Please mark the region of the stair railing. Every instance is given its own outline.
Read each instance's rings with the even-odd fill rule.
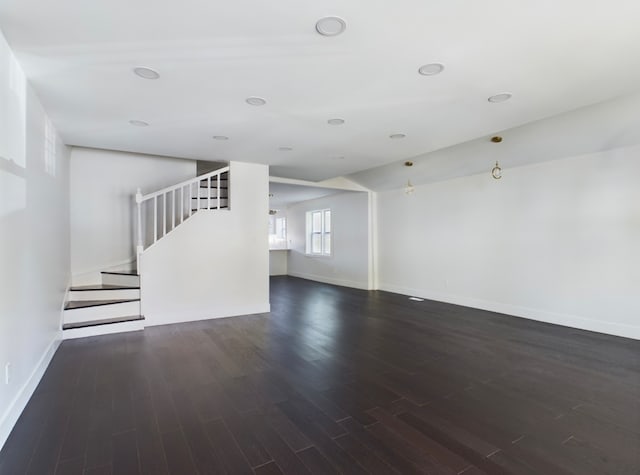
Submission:
[[[152,220],[148,220],[149,213],[144,214],[145,225],[152,221],[153,231],[153,241],[148,247],[155,243],[189,218],[197,211],[205,209],[221,209],[221,199],[229,200],[229,189],[226,187],[227,197],[221,197],[221,183],[224,174],[228,181],[229,167],[219,169],[145,195],[138,188],[135,198],[137,206],[137,241],[136,245],[138,260],[145,248],[145,236],[143,232],[143,205],[153,202],[153,208],[151,212]],[[168,202],[170,202],[171,209],[170,216],[171,221],[169,231],[167,222]],[[202,182],[206,183],[206,196],[202,197],[201,188]],[[216,191],[215,197],[210,196],[212,189]],[[179,210],[176,209],[176,202],[179,202]],[[159,211],[162,207],[162,212],[159,219]],[[194,200],[196,209],[192,209]]]

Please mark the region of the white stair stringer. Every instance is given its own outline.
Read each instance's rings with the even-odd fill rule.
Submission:
[[[110,319],[119,317],[136,316],[140,315],[140,300],[127,301],[95,305],[77,308],[69,308],[64,310],[64,325],[82,323],[90,324],[92,321]]]

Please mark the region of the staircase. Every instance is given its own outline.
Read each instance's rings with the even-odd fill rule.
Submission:
[[[68,339],[105,334],[139,330],[144,330],[144,317],[141,311],[141,301],[140,276],[138,271],[124,272],[113,272],[103,271],[101,275],[101,282],[92,285],[72,286],[69,291],[63,314],[63,338]],[[141,254],[188,219],[195,213],[211,210],[229,209],[229,166],[143,196],[139,189],[136,194],[137,219],[136,242],[138,262]]]
[[[63,335],[65,339],[76,338],[101,334],[140,330],[144,328],[144,318],[141,314],[140,303],[140,277],[135,273],[101,272],[101,284],[74,287],[69,288],[69,296],[64,308]]]

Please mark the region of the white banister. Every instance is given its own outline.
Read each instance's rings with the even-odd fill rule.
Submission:
[[[175,227],[175,206],[176,194],[176,190],[174,189],[172,193],[172,231]]]
[[[137,236],[135,240],[135,246],[139,257],[146,247],[155,243],[192,216],[194,212],[221,208],[221,180],[223,175],[228,176],[229,166],[224,168],[196,177],[145,195],[138,189],[135,196],[135,200],[137,208]],[[153,242],[148,245],[144,244],[149,233],[143,231],[153,224]],[[162,199],[162,223],[160,225],[158,199]],[[167,212],[172,211],[171,222],[167,231]],[[144,203],[153,199],[153,212],[149,206],[143,207]],[[212,190],[215,190],[216,205],[212,206]],[[206,202],[203,203],[202,189],[206,191]],[[180,204],[178,212],[176,203],[179,193],[180,197]],[[225,197],[228,203],[229,195],[228,188]],[[162,226],[160,237],[158,231],[158,226]],[[171,200],[171,208],[168,207],[168,200]],[[193,192],[194,186],[196,191],[195,196]],[[178,218],[175,213],[179,212]]]
[[[167,230],[167,222],[166,224],[167,216],[167,207],[166,203],[167,203],[166,197],[167,199],[167,195],[166,193],[162,195],[163,197],[163,232],[162,237],[166,236]]]
[[[185,195],[184,191],[184,187],[181,187],[181,204],[180,219],[180,223],[184,222],[183,221],[185,205],[184,201]]]
[[[142,235],[142,213],[141,209],[142,205],[142,195],[141,190],[142,189],[138,188],[135,196],[137,211],[137,238],[136,255],[136,259],[137,269],[140,269],[140,256],[144,250],[143,240]]]
[[[142,214],[141,210],[142,202],[142,195],[141,190],[139,187],[136,192],[135,198],[137,206],[137,246],[139,247],[143,245],[142,240]]]
[[[157,240],[157,196],[154,196],[154,215],[153,219],[154,231],[154,244]]]

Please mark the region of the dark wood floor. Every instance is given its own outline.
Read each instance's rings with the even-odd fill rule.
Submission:
[[[640,474],[640,342],[579,331],[436,302],[413,302],[401,295],[341,288],[288,277],[272,278],[272,313],[151,328],[141,332],[67,341],[63,343],[0,455],[0,473],[5,474],[239,474],[422,473],[439,474]]]

